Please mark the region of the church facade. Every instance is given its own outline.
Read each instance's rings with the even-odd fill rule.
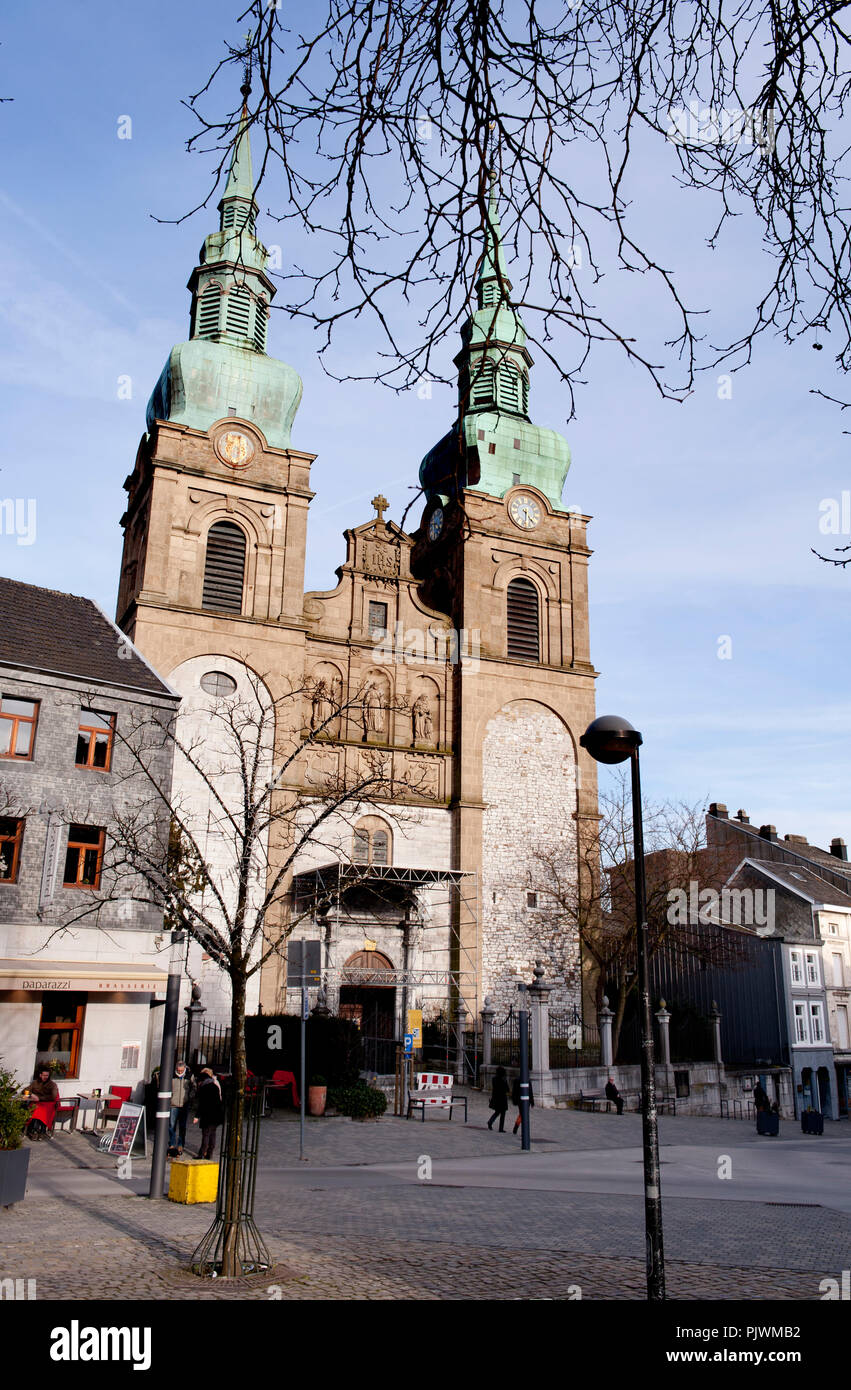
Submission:
[[[328,1005],[399,1037],[408,1007],[473,1020],[488,995],[499,1011],[517,1002],[516,985],[542,959],[557,1007],[581,1002],[579,947],[571,925],[536,891],[538,855],[556,856],[575,873],[579,840],[597,824],[596,771],[578,741],[594,714],[594,672],[589,653],[586,517],[561,502],[570,459],[565,439],[534,424],[529,414],[530,365],[523,326],[514,309],[493,198],[473,310],[462,333],[457,420],[419,466],[424,503],[419,528],[409,534],[384,515],[388,503],[377,494],[373,516],[345,532],[346,553],[333,589],[304,593],[305,555],[312,455],[292,446],[291,430],[303,389],[296,371],[265,352],[273,285],[258,237],[248,131],[242,126],[220,209],[220,229],[207,238],[189,284],[192,300],[189,340],[174,347],[153,394],[128,491],[117,620],[149,661],[181,695],[187,728],[202,729],[209,701],[235,695],[277,702],[295,690],[285,739],[303,742],[299,794],[321,798],[323,785],[354,783],[369,760],[380,758],[390,789],[382,802],[346,803],[294,863],[290,907],[269,929],[322,942],[322,981]],[[248,1010],[291,1011],[295,1001],[282,948],[255,978]],[[212,1016],[227,1011],[227,983],[198,947],[192,967]],[[195,809],[203,833],[201,797]]]

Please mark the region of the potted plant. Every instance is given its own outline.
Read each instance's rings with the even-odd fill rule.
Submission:
[[[806,1134],[820,1135],[823,1134],[824,1122],[824,1118],[822,1113],[809,1106],[801,1113],[801,1122],[802,1132]]]
[[[22,1147],[24,1133],[30,1111],[12,1072],[0,1068],[0,1207],[9,1206],[25,1197],[29,1155],[29,1150]]]
[[[383,1115],[387,1107],[387,1098],[379,1088],[371,1087],[363,1080],[359,1080],[352,1085],[335,1090],[332,1094],[332,1103],[339,1113],[358,1121],[377,1120]]]
[[[327,1097],[327,1086],[326,1077],[319,1075],[315,1075],[311,1078],[308,1090],[308,1110],[310,1115],[318,1117],[324,1115]]]

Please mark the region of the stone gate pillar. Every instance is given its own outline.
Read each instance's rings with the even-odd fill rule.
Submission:
[[[549,1005],[550,987],[544,983],[544,967],[539,959],[535,964],[534,981],[528,988],[532,1052],[531,1080],[536,1104],[548,1109],[554,1107],[553,1080],[549,1059]]]
[[[490,996],[486,996],[481,1012],[482,1032],[482,1063],[483,1069],[492,1066],[492,1029],[495,1012]]]
[[[598,1013],[598,1022],[601,1050],[601,1066],[609,1071],[613,1065],[612,1042],[612,1023],[614,1015],[610,1009],[608,997],[604,995],[602,1001],[602,1005]]]
[[[660,1061],[667,1068],[671,1066],[669,1029],[671,1014],[666,1008],[665,999],[660,999],[660,1007],[655,1016],[659,1027]]]

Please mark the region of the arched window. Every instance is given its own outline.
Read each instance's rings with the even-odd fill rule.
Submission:
[[[220,310],[222,291],[221,286],[215,282],[209,282],[205,287],[200,300],[198,311],[197,333],[201,336],[211,336],[219,330],[220,318]]]
[[[492,404],[494,399],[494,363],[492,359],[485,358],[472,365],[471,396],[471,402],[473,406],[479,406],[485,404]]]
[[[507,590],[507,656],[534,661],[540,661],[539,612],[539,596],[535,585],[527,578],[517,578],[510,581]]]
[[[227,331],[248,338],[251,307],[251,295],[246,285],[232,287],[228,295],[227,322]]]
[[[352,862],[361,865],[371,865],[382,867],[390,865],[392,861],[392,851],[391,836],[384,822],[376,817],[368,817],[353,830]]]
[[[268,309],[265,300],[259,299],[255,302],[254,339],[254,345],[259,352],[265,352],[267,331]]]
[[[214,524],[210,529],[207,540],[202,606],[207,609],[238,613],[242,612],[246,546],[246,539],[242,530],[232,522],[222,521]]]

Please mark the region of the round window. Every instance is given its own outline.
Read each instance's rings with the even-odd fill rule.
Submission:
[[[225,673],[214,671],[204,673],[200,681],[201,688],[208,694],[219,697],[224,697],[233,695],[237,688],[235,680]]]

